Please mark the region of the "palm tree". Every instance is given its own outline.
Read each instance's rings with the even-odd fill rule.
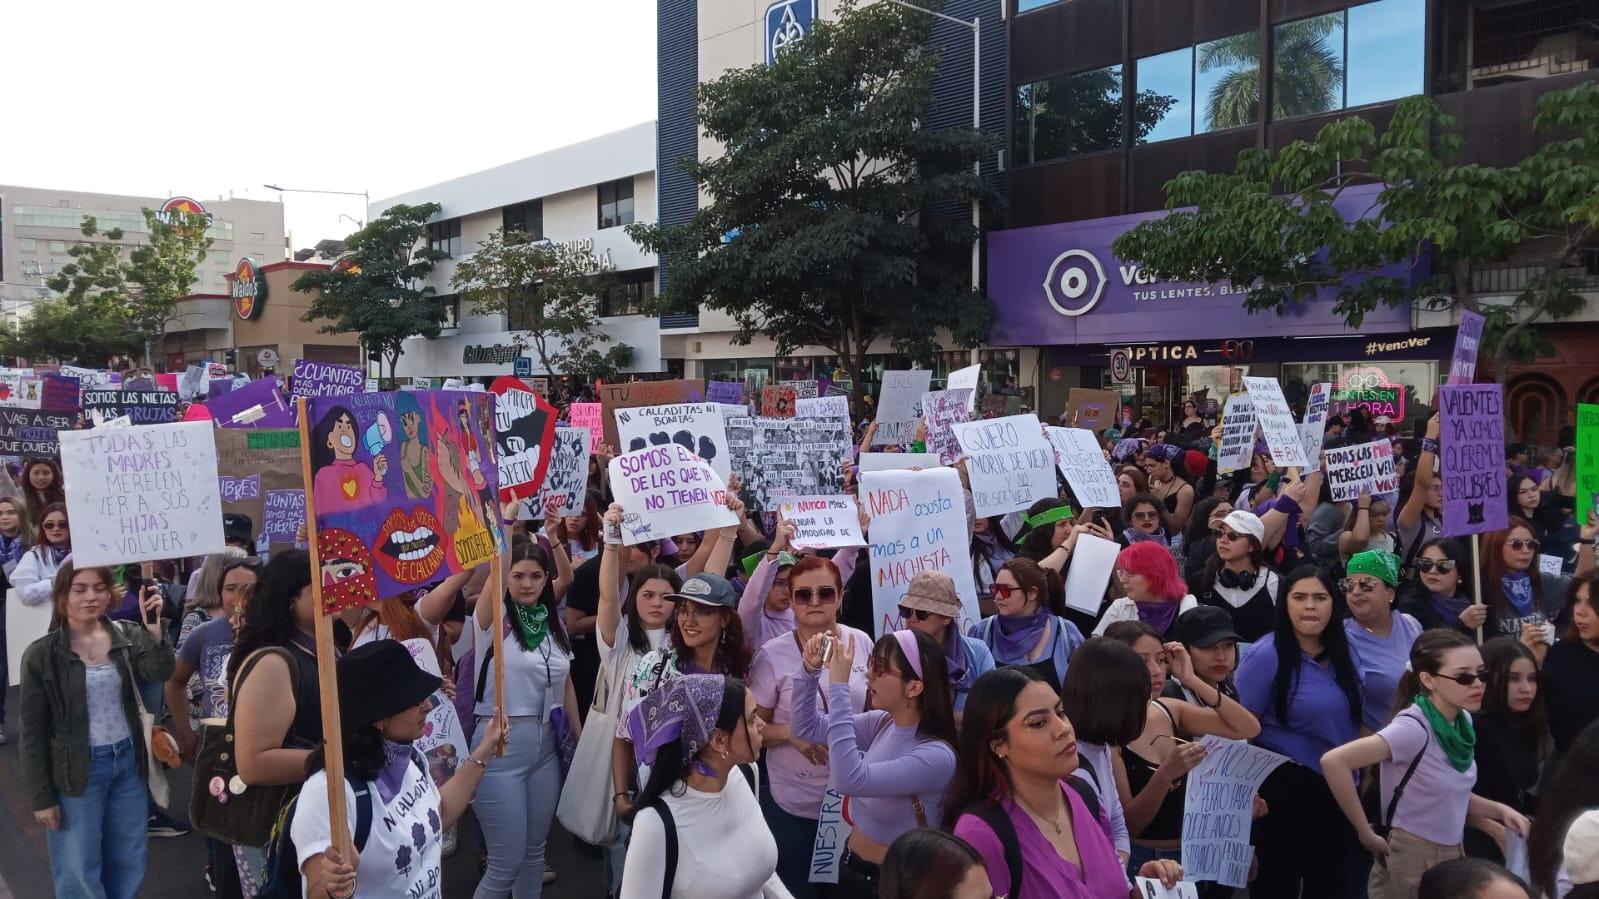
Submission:
[[[1345,14],[1340,12],[1275,27],[1274,91],[1273,118],[1286,118],[1334,109],[1341,105],[1344,75],[1341,45]],[[1201,45],[1197,54],[1198,72],[1225,71],[1225,75],[1211,88],[1206,104],[1204,131],[1227,129],[1257,122],[1261,105],[1260,44],[1257,32],[1247,32]]]

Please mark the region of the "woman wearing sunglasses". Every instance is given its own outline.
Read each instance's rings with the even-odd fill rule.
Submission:
[[[54,502],[44,507],[40,523],[40,541],[24,555],[10,576],[11,585],[17,590],[18,599],[26,605],[40,605],[50,600],[52,595],[52,582],[61,565],[72,555],[67,510],[64,502]]]
[[[1321,759],[1323,775],[1349,825],[1353,827],[1363,847],[1377,859],[1368,879],[1368,894],[1377,899],[1415,899],[1422,873],[1443,861],[1464,856],[1462,844],[1467,817],[1494,821],[1525,838],[1530,826],[1527,818],[1507,805],[1473,795],[1477,772],[1474,751],[1476,740],[1470,713],[1481,708],[1487,680],[1481,653],[1470,637],[1450,629],[1426,631],[1414,644],[1400,692],[1410,697],[1405,708],[1378,732],[1327,751]],[[1369,823],[1356,790],[1354,771],[1380,762],[1380,821]]]
[[[1243,509],[1236,509],[1210,528],[1216,550],[1198,577],[1188,585],[1200,604],[1220,607],[1232,616],[1235,629],[1245,643],[1260,640],[1272,631],[1274,616],[1274,599],[1280,588],[1280,578],[1265,562],[1265,526],[1261,518]]]
[[[953,579],[943,572],[924,571],[913,576],[898,609],[902,626],[929,635],[943,650],[958,723],[971,685],[983,674],[995,667],[994,658],[987,645],[980,640],[959,633],[963,609]]]
[[[1534,537],[1534,526],[1524,519],[1512,515],[1507,529],[1486,534],[1481,540],[1483,601],[1488,605],[1490,627],[1494,634],[1518,637],[1542,660],[1547,652],[1553,636],[1546,627],[1557,618],[1572,577],[1544,573],[1537,562],[1542,544]],[[1593,541],[1599,528],[1591,517],[1590,523],[1582,528],[1576,571],[1578,575],[1594,569]]]
[[[1461,542],[1451,538],[1437,538],[1424,544],[1412,565],[1413,574],[1402,586],[1397,609],[1417,619],[1424,629],[1450,627],[1474,634],[1477,627],[1483,625],[1488,617],[1487,607],[1475,601],[1470,581],[1471,561],[1469,550]]]
[[[845,641],[852,644],[852,663],[847,676],[850,712],[863,711],[868,687],[867,663],[873,643],[865,633],[837,622],[843,590],[840,572],[831,560],[807,556],[788,571],[796,629],[769,641],[758,650],[750,671],[749,688],[756,699],[758,715],[768,723],[764,731],[768,775],[761,788],[762,807],[779,848],[778,874],[795,897],[815,897],[817,888],[809,882],[809,869],[821,807],[829,777],[829,750],[825,744],[801,738],[790,730],[795,689],[827,690],[833,679],[832,672],[814,681],[804,677],[804,647],[815,636],[829,634],[833,644],[826,655],[829,662]],[[833,699],[824,691],[817,699],[829,713]]]
[[[1122,542],[1127,545],[1143,542],[1151,542],[1167,549],[1174,554],[1181,555],[1183,536],[1169,527],[1167,517],[1158,499],[1151,494],[1138,494],[1126,501],[1123,507],[1123,518],[1127,526],[1121,530]]]
[[[974,624],[969,634],[982,641],[989,648],[997,667],[1028,667],[1058,688],[1064,681],[1070,657],[1084,641],[1081,631],[1064,617],[1064,585],[1059,574],[1028,559],[1019,557],[1006,563],[996,577],[993,589],[997,614]]]
[[[1398,556],[1379,550],[1368,550],[1354,554],[1347,563],[1345,577],[1338,582],[1351,616],[1343,620],[1343,627],[1357,659],[1364,690],[1364,725],[1375,733],[1391,719],[1396,701],[1396,690],[1405,672],[1413,645],[1424,629],[1414,617],[1394,609],[1398,572]]]

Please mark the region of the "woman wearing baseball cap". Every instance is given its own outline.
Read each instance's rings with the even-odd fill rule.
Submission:
[[[1265,526],[1260,517],[1244,509],[1236,509],[1210,527],[1216,549],[1199,576],[1190,583],[1190,588],[1201,604],[1218,607],[1231,614],[1235,629],[1246,642],[1258,641],[1273,631],[1275,597],[1280,588],[1280,577],[1265,563]]]
[[[993,655],[984,642],[960,633],[962,606],[953,579],[943,572],[925,571],[913,576],[898,609],[902,626],[928,635],[943,648],[952,692],[954,696],[957,724],[972,684],[983,674],[995,667]]]

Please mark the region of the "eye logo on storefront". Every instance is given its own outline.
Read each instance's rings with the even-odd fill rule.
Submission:
[[[1050,305],[1060,314],[1073,317],[1084,315],[1095,307],[1103,295],[1107,279],[1101,263],[1092,253],[1081,249],[1071,249],[1060,254],[1050,266],[1043,286]]]

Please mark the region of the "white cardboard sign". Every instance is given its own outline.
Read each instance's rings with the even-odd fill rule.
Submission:
[[[907,470],[913,468],[927,469],[941,467],[942,463],[937,453],[912,453],[869,452],[860,454],[859,461],[860,473],[869,472],[899,470]]]
[[[1323,447],[1330,394],[1331,384],[1323,382],[1312,385],[1307,402],[1304,421],[1298,426],[1301,441],[1310,469],[1319,466]]]
[[[884,471],[864,473],[861,478],[860,501],[870,517],[870,556],[874,628],[878,636],[900,627],[898,607],[914,574],[925,570],[941,571],[951,576],[962,601],[961,633],[980,619],[972,568],[963,493],[959,473],[951,468],[936,468],[920,471]]]
[[[1363,489],[1374,496],[1396,493],[1399,488],[1399,479],[1396,473],[1391,441],[1380,439],[1369,443],[1353,446],[1328,448],[1324,452],[1327,482],[1334,502],[1356,501]]]
[[[853,548],[867,545],[860,527],[858,506],[852,497],[846,495],[797,497],[786,499],[778,504],[782,519],[794,523],[796,530],[793,546],[802,549]]]
[[[1248,467],[1253,457],[1256,422],[1253,405],[1247,392],[1228,397],[1224,409],[1222,421],[1222,438],[1217,457],[1218,474],[1226,474]]]
[[[1057,496],[1054,449],[1046,438],[1036,415],[1028,414],[954,424],[952,430],[968,458],[967,469],[977,517],[988,517],[1026,509],[1039,499]]]
[[[873,445],[886,445],[907,443],[913,438],[921,397],[930,387],[932,372],[924,368],[906,371],[885,371],[878,400],[876,419],[877,427]]]
[[[1279,468],[1297,467],[1303,469],[1310,466],[1299,431],[1279,383],[1273,378],[1244,377],[1244,382],[1254,407],[1256,419],[1260,425],[1274,464]]]
[[[616,500],[624,510],[622,527],[624,544],[628,545],[736,524],[736,516],[725,505],[727,495],[725,484],[709,464],[675,442],[622,454],[611,460],[609,467],[610,481]]]
[[[710,464],[725,484],[732,471],[726,430],[721,404],[697,403],[614,409],[621,450],[630,451],[672,443],[679,444]]]
[[[1121,504],[1117,481],[1094,433],[1086,429],[1047,427],[1046,433],[1055,451],[1057,465],[1083,508],[1118,508]]]

